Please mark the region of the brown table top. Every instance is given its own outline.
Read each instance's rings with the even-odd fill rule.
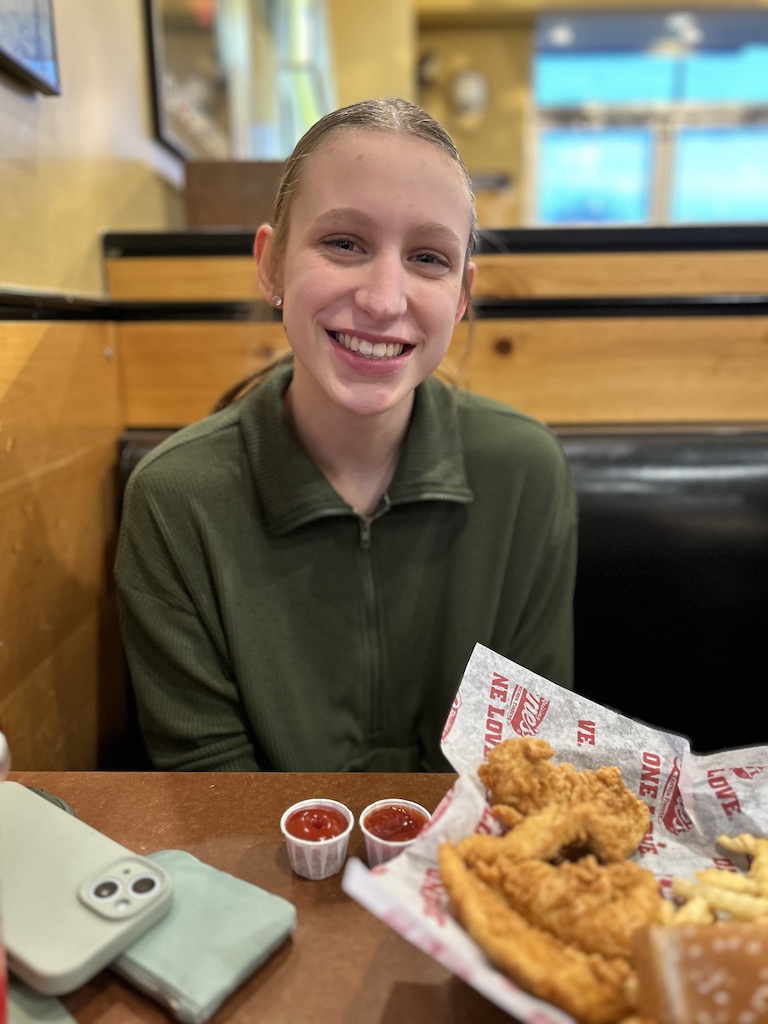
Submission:
[[[13,772],[10,777],[68,801],[79,818],[142,855],[160,849],[184,849],[206,862],[291,901],[297,909],[298,923],[293,937],[223,1004],[213,1020],[217,1024],[406,1024],[417,1022],[460,1024],[509,1024],[510,1017],[369,913],[341,890],[341,874],[322,881],[305,881],[292,873],[279,827],[280,814],[293,802],[315,796],[331,797],[345,803],[357,817],[370,801],[392,796],[415,800],[433,811],[456,777],[448,774],[390,774]],[[174,1020],[158,1005],[107,970],[62,1001],[80,1024],[133,1024]],[[364,841],[356,825],[350,838],[349,855],[365,860]]]

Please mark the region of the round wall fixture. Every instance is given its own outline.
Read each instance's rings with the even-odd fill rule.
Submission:
[[[487,108],[489,95],[489,84],[486,75],[480,70],[476,68],[466,68],[456,73],[449,82],[447,91],[450,107],[453,114],[458,117],[479,117],[485,114]]]

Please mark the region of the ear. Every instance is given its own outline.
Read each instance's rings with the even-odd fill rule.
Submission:
[[[473,290],[476,271],[476,267],[474,263],[470,261],[467,271],[467,285],[462,287],[460,297],[455,316],[454,324],[458,324],[464,315],[470,300]]]
[[[274,260],[272,248],[273,238],[273,227],[268,224],[262,224],[257,230],[254,243],[253,251],[258,270],[258,283],[264,297],[271,303],[276,295],[282,295],[282,270],[279,263]]]

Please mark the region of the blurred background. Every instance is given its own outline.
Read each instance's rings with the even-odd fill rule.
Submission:
[[[261,175],[264,208],[268,209],[282,162],[304,130],[326,111],[368,96],[401,95],[425,106],[453,135],[475,179],[481,226],[492,228],[559,225],[659,225],[763,222],[768,213],[768,3],[691,2],[684,8],[651,1],[636,8],[618,0],[582,4],[541,0],[125,0],[108,5],[96,0],[50,3],[58,93],[30,92],[9,73],[0,75],[0,281],[15,286],[70,289],[90,295],[103,292],[98,235],[103,230],[173,230],[218,223],[251,226],[237,202],[246,167],[250,189]],[[39,0],[0,0],[0,33],[4,32],[3,9],[45,5]]]

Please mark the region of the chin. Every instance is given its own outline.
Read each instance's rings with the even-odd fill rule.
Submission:
[[[385,414],[399,407],[404,402],[411,403],[415,385],[403,387],[389,388],[379,383],[378,385],[364,384],[352,385],[344,388],[342,393],[337,393],[333,396],[337,402],[351,413],[363,417],[371,417]]]

